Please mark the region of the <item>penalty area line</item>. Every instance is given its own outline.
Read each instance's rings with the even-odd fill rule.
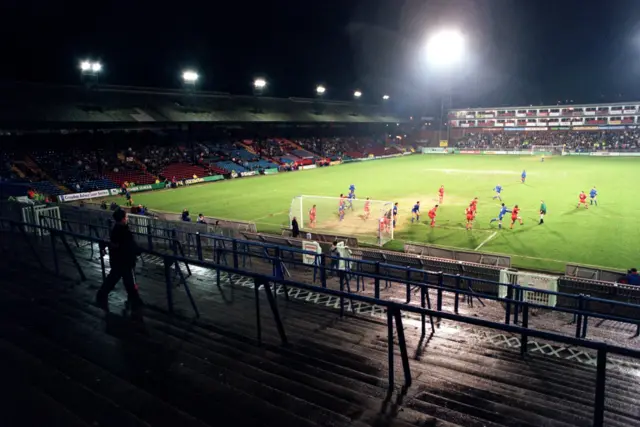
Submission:
[[[477,246],[474,250],[474,251],[478,251],[481,248],[492,239],[497,235],[497,231],[495,232],[494,232]]]

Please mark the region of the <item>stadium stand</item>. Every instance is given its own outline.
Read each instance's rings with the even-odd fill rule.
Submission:
[[[640,131],[629,129],[620,130],[586,131],[551,131],[529,132],[470,132],[456,139],[455,143],[458,148],[481,149],[516,149],[529,148],[533,145],[554,146],[564,146],[565,150],[580,151],[636,151],[640,149]]]

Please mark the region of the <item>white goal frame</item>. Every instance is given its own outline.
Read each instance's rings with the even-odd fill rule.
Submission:
[[[295,216],[297,219],[299,228],[308,231],[316,230],[320,233],[333,233],[353,236],[364,242],[381,246],[394,238],[393,217],[392,218],[393,202],[380,200],[353,199],[345,198],[345,216],[345,224],[356,222],[357,230],[347,226],[341,231],[339,224],[326,228],[322,227],[322,221],[336,221],[338,217],[338,209],[340,197],[319,196],[311,195],[301,195],[293,197],[289,211],[289,225]],[[312,228],[309,223],[308,212],[314,204],[319,205],[317,217],[318,228]],[[363,218],[365,202],[370,202],[370,215],[368,219]],[[389,225],[381,231],[381,222]]]
[[[564,153],[564,146],[562,145],[532,145],[531,147],[530,154],[533,155],[537,151],[548,151],[552,153],[552,155],[563,155]]]
[[[558,277],[541,274],[522,271],[514,271],[505,269],[500,271],[500,284],[516,284],[525,288],[533,288],[553,292],[558,292]],[[555,307],[557,302],[557,295],[527,289],[523,291],[523,300],[527,302],[543,305],[551,307]],[[501,285],[499,288],[499,298],[507,298],[508,286]],[[514,293],[513,298],[516,298]]]

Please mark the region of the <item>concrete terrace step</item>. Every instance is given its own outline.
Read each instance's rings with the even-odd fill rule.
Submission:
[[[341,411],[357,419],[353,422],[349,422],[349,425],[357,425],[367,419],[366,426],[370,423],[377,425],[394,425],[401,426],[406,424],[406,422],[396,419],[385,420],[385,416],[373,410],[378,409],[379,401],[377,405],[371,401],[367,403],[368,409],[360,409],[356,406],[365,403],[365,397],[361,396],[361,400],[355,404],[346,403],[342,400],[334,397],[326,391],[323,397],[318,395],[317,391],[313,396],[310,390],[305,391],[303,384],[307,382],[307,379],[299,384],[283,384],[283,379],[273,378],[275,374],[261,373],[259,369],[253,368],[249,365],[243,365],[240,370],[243,374],[255,379],[257,375],[265,383],[268,379],[270,385],[280,383],[281,387],[289,389],[293,396],[299,394],[309,399],[313,398],[316,401],[336,411]],[[191,369],[198,363],[201,365],[215,363],[216,366],[226,365],[236,365],[239,363],[231,358],[226,358],[213,352],[208,352],[204,349],[198,346],[186,344],[184,341],[180,342],[177,338],[173,338],[175,346],[181,346],[180,351],[186,351],[195,357],[185,357]],[[226,382],[229,383],[233,381],[238,382],[242,381],[239,375],[229,371],[224,372],[220,371],[219,373],[224,376]],[[322,419],[325,423],[336,416],[325,412]],[[452,424],[435,421],[432,425],[445,427]],[[162,345],[166,347],[170,339],[164,335]],[[260,383],[252,383],[249,388],[255,391],[255,387],[260,387]],[[57,312],[64,308],[58,305],[50,307]],[[418,415],[423,422],[427,416],[414,414],[413,419]],[[328,383],[324,386],[335,391],[335,387],[331,388],[331,384]],[[330,425],[339,425],[338,420],[334,420]],[[77,321],[80,321],[80,314],[75,312],[74,317],[78,316]],[[303,413],[309,414],[308,407]],[[410,413],[402,415],[405,417],[410,416]],[[58,324],[63,321],[57,319]],[[196,360],[195,356],[199,356],[199,360]],[[87,319],[82,318],[85,324]],[[157,321],[153,320],[149,323],[154,323]],[[343,393],[348,391],[343,388]],[[274,394],[274,389],[269,392]]]
[[[146,330],[116,329],[103,338],[104,320],[100,311],[89,305],[100,279],[98,264],[89,261],[88,281],[74,288],[53,278],[49,283],[38,283],[38,270],[21,271],[24,283],[6,286],[0,294],[8,299],[29,301],[35,290],[38,297],[27,317],[8,308],[5,315],[18,319],[14,323],[28,331],[56,344],[150,393],[160,386],[160,399],[209,423],[214,420],[197,407],[200,392],[220,393],[225,390],[259,409],[261,423],[293,422],[322,425],[402,425],[408,423],[444,426],[587,426],[591,423],[595,374],[593,367],[554,358],[533,356],[522,359],[516,350],[494,347],[485,342],[478,342],[465,330],[445,322],[418,352],[419,328],[408,319],[404,324],[410,354],[419,360],[410,360],[414,383],[405,396],[398,395],[395,413],[380,413],[378,406],[384,401],[387,371],[387,346],[386,323],[380,319],[355,316],[339,319],[335,310],[278,297],[278,305],[291,346],[279,346],[279,337],[262,291],[260,295],[264,345],[256,346],[254,289],[231,285],[225,280],[219,290],[209,274],[204,280],[188,279],[204,318],[194,323],[182,288],[175,288],[177,315],[168,316],[162,308],[166,305],[163,268],[147,261],[138,276],[144,296],[156,306],[146,311]],[[606,426],[634,426],[640,423],[640,417],[634,397],[635,379],[618,373],[609,373],[607,381]],[[51,319],[82,337],[100,336],[97,345],[106,354],[121,346],[151,366],[152,378],[140,381],[101,354],[63,335],[45,322]],[[395,369],[398,381],[402,379],[399,353],[396,347]],[[73,276],[72,265],[65,259],[62,267]],[[13,264],[5,268],[18,273],[24,268]],[[300,421],[293,413],[309,414],[309,419]],[[116,305],[124,299],[120,293],[113,299]],[[228,410],[233,403],[225,401],[221,411]],[[176,396],[176,388],[192,399]],[[246,423],[257,421],[242,414]],[[37,324],[27,320],[40,317]]]

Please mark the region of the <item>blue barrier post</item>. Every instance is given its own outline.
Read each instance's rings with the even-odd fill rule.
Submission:
[[[443,272],[439,272],[438,284],[437,295],[437,311],[442,311],[443,296],[444,278],[444,274]]]
[[[594,415],[593,427],[604,427],[605,396],[606,378],[606,365],[607,353],[604,348],[599,348],[597,354],[596,383],[595,392]]]
[[[582,332],[583,312],[584,300],[584,296],[583,294],[579,294],[578,299],[578,309],[579,311],[577,317],[575,336],[576,338],[580,338],[581,332]]]
[[[171,274],[171,265],[173,264],[172,260],[168,257],[164,257],[165,279],[166,283],[167,303],[169,312],[173,314],[173,297],[172,293],[173,289]]]
[[[388,340],[388,350],[389,380],[389,388],[393,390],[394,384],[394,352],[393,343],[394,339],[393,324],[393,315],[391,311],[391,308],[387,308],[387,318]]]
[[[233,268],[238,270],[239,266],[238,249],[238,243],[236,239],[233,239],[232,243],[233,257]]]
[[[455,290],[454,309],[454,313],[458,314],[459,312],[459,291],[461,288],[461,278],[460,274],[456,274],[456,283],[455,287],[456,291]]]
[[[411,300],[411,288],[409,283],[407,283],[406,286],[406,303],[409,304]],[[407,281],[410,282],[411,280],[411,267],[409,266],[406,267],[407,271],[406,273]]]
[[[375,270],[374,287],[374,297],[377,299],[381,298],[380,297],[380,278],[379,280],[380,272],[380,263],[376,261],[375,266]]]
[[[147,225],[147,241],[149,250],[153,250],[152,228],[152,227],[150,223],[148,224]]]
[[[581,338],[586,338],[588,325],[588,320],[589,316],[586,313],[589,313],[589,295],[586,295],[586,297],[584,303],[584,307],[585,315],[584,315],[582,331],[581,336]]]
[[[60,274],[58,256],[56,246],[56,241],[55,236],[51,231],[50,234],[51,246],[52,250],[53,258],[56,276]]]
[[[528,303],[523,303],[522,308],[523,308],[522,319],[522,328],[528,328],[529,308]],[[520,348],[521,356],[523,356],[527,353],[528,347],[528,334],[524,333],[521,336],[521,346]]]
[[[326,255],[321,253],[320,258],[320,274],[321,286],[326,289],[327,285],[326,263]]]
[[[505,324],[508,325],[510,324],[511,316],[511,301],[513,298],[513,293],[514,293],[512,284],[506,284],[507,288],[506,306],[505,313]]]
[[[519,320],[519,315],[520,305],[519,303],[523,297],[523,292],[519,285],[515,283],[514,288],[515,299],[514,308],[514,317],[513,321],[514,325],[517,325]]]
[[[201,240],[201,236],[199,232],[196,232],[195,236],[196,238],[196,248],[198,260],[202,261],[203,259],[202,244]]]

